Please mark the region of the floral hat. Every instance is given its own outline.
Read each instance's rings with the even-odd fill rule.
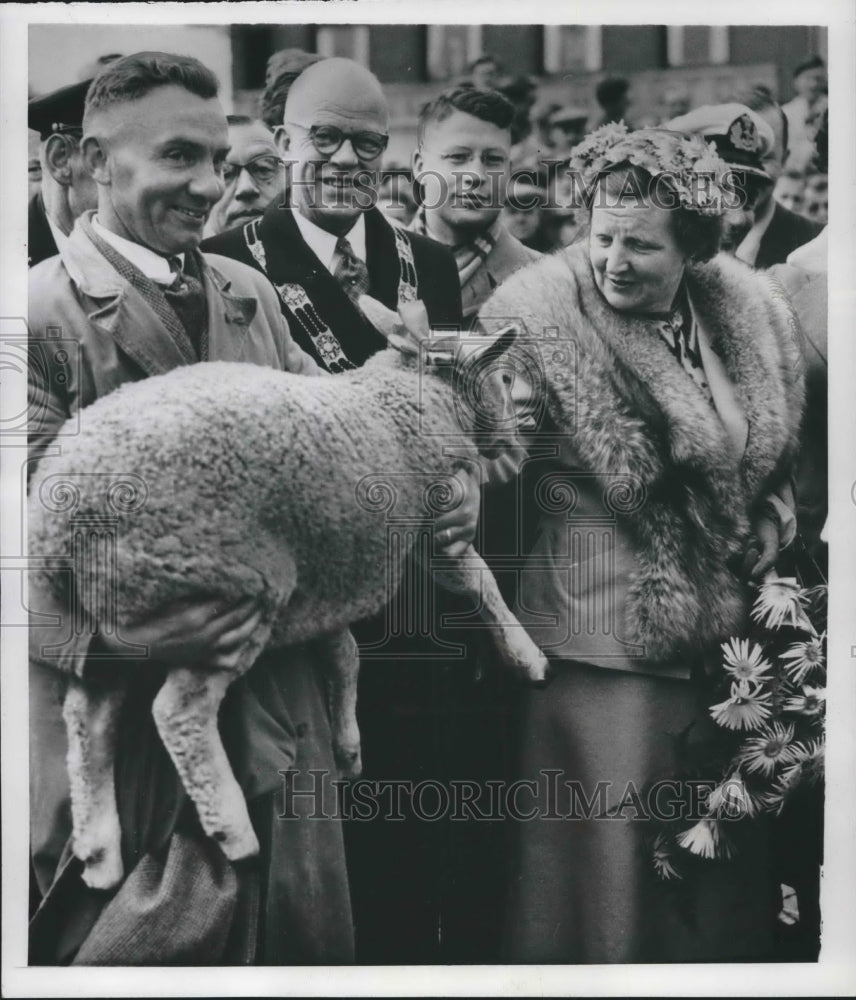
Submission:
[[[645,170],[675,196],[680,206],[702,215],[719,216],[725,211],[725,191],[723,182],[728,168],[718,155],[715,146],[698,136],[659,128],[648,128],[631,132],[623,122],[607,124],[594,131],[572,150],[568,170],[580,176],[588,190],[597,177],[624,163],[630,163]]]

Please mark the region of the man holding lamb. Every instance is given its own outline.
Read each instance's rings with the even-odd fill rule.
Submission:
[[[70,830],[61,683],[56,658],[44,653],[63,631],[36,614],[31,632],[31,827],[34,875],[41,902],[31,924],[31,964],[309,964],[353,961],[353,926],[340,823],[336,820],[277,821],[283,810],[281,771],[317,769],[336,776],[326,702],[309,655],[268,656],[265,669],[251,671],[229,690],[219,725],[262,847],[258,860],[231,865],[203,834],[150,719],[152,688],[142,685],[128,701],[118,728],[116,781],[126,878],[112,896],[86,887],[67,843]],[[308,375],[334,369],[297,344],[268,280],[245,264],[198,250],[207,216],[222,194],[222,166],[228,151],[227,128],[214,75],[194,58],[141,52],[112,63],[97,77],[87,95],[81,153],[98,186],[98,209],[81,217],[60,254],[30,271],[30,410],[31,462],[62,447],[57,434],[70,416],[122,384],[206,360],[242,361]],[[129,663],[115,660],[126,644],[148,647],[152,661],[228,667],[259,620],[255,606],[223,607],[214,601],[170,609],[119,637],[81,631],[62,645],[59,654],[95,683]],[[472,536],[477,495],[438,524],[446,542],[462,543]],[[66,624],[75,609],[51,607],[44,595],[31,594],[31,609]],[[76,347],[76,357],[50,345],[57,328]]]

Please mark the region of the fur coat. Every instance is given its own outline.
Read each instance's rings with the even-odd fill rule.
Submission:
[[[773,280],[724,255],[686,269],[686,288],[696,315],[722,363],[749,429],[742,455],[738,453],[721,420],[669,350],[654,321],[612,309],[597,289],[585,245],[579,244],[539,260],[510,277],[484,306],[479,317],[487,330],[499,323],[519,320],[541,356],[546,413],[554,428],[567,439],[574,467],[592,475],[605,496],[616,476],[629,477],[638,499],[619,520],[632,545],[633,559],[623,610],[626,639],[644,646],[647,660],[672,660],[737,632],[745,620],[748,593],[739,571],[751,527],[767,496],[788,479],[796,451],[803,401],[801,334],[786,294]]]

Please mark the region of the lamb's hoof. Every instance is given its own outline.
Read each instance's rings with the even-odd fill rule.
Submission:
[[[76,855],[84,864],[82,877],[85,884],[91,889],[104,891],[113,889],[120,884],[123,878],[124,872],[120,851],[103,847],[101,848],[90,848],[83,852],[74,851]]]
[[[547,659],[546,666],[544,669],[542,678],[531,682],[531,686],[537,689],[544,689],[548,687],[556,677],[556,669]]]
[[[359,777],[362,771],[361,753],[360,748],[351,748],[335,747],[335,757],[339,772],[339,777],[344,780]]]
[[[260,848],[257,838],[251,826],[248,823],[246,827],[237,832],[230,833],[224,830],[215,831],[211,835],[229,861],[238,861],[257,856]]]

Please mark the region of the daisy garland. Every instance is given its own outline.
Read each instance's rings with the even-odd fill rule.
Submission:
[[[690,826],[687,817],[664,823],[651,848],[654,867],[662,879],[683,878],[685,864],[727,859],[736,851],[739,840],[724,835],[765,814],[777,815],[799,786],[817,783],[823,779],[826,664],[826,631],[815,626],[825,620],[826,586],[805,590],[794,578],[770,579],[760,586],[751,612],[752,636],[734,636],[721,644],[721,671],[713,680],[715,695],[708,709],[718,738],[704,745],[703,758],[694,760],[684,745],[684,777],[702,781],[710,787],[703,809]]]

